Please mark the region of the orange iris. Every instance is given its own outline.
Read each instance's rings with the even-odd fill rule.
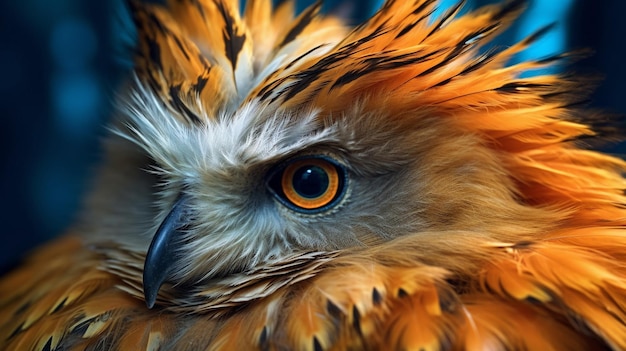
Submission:
[[[295,160],[284,169],[281,180],[281,184],[282,190],[286,198],[294,205],[307,210],[317,209],[329,204],[336,196],[340,187],[340,177],[335,166],[332,163],[321,158],[307,158],[305,159]]]

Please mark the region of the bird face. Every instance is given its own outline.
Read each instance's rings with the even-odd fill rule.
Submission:
[[[414,258],[470,277],[485,256],[485,245],[522,240],[552,228],[571,214],[559,201],[541,203],[519,189],[528,186],[533,193],[538,182],[528,180],[536,170],[535,155],[526,154],[552,133],[561,133],[566,122],[554,122],[550,116],[568,101],[559,92],[570,83],[550,84],[553,77],[517,78],[525,69],[541,67],[548,62],[528,62],[515,66],[503,66],[509,57],[536,40],[538,34],[504,51],[478,54],[480,46],[504,27],[521,10],[522,2],[470,14],[444,25],[460,11],[460,5],[449,10],[438,22],[428,23],[423,15],[436,6],[430,0],[420,5],[389,2],[368,22],[349,33],[333,19],[318,16],[319,4],[311,7],[286,28],[272,23],[269,8],[261,12],[254,1],[242,20],[233,2],[170,3],[168,11],[154,4],[132,9],[140,32],[135,74],[121,100],[115,135],[108,141],[109,154],[86,216],[94,241],[114,240],[145,256],[143,283],[148,305],[152,305],[162,283],[178,286],[205,286],[233,275],[253,276],[250,272],[287,262],[291,256],[314,252],[351,252],[382,249],[389,243],[409,237]],[[207,29],[207,23],[224,28],[221,35]],[[274,16],[285,16],[285,9],[278,8]],[[258,27],[273,35],[260,37]],[[574,126],[573,134],[585,132]]]
[[[544,224],[537,221],[537,211],[523,206],[510,190],[510,182],[497,156],[473,136],[451,131],[451,127],[430,111],[418,109],[393,117],[383,110],[365,110],[359,102],[337,116],[311,109],[271,110],[256,102],[252,102],[233,112],[211,117],[201,124],[189,124],[169,111],[155,107],[157,97],[139,85],[127,110],[130,128],[117,133],[138,145],[153,161],[152,167],[159,180],[161,216],[166,215],[152,240],[152,245],[147,254],[144,283],[154,295],[165,280],[180,284],[192,284],[246,271],[281,260],[297,252],[333,251],[371,247],[401,236],[423,236],[423,243],[435,242],[433,235],[452,243],[455,236],[529,233]],[[425,250],[440,250],[436,244],[426,244]],[[502,223],[506,223],[506,231],[501,231]]]

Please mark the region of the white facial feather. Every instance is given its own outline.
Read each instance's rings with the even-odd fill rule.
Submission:
[[[205,124],[200,126],[189,125],[174,117],[177,111],[168,110],[150,90],[137,83],[130,100],[126,102],[127,130],[115,130],[116,134],[138,145],[155,161],[154,170],[161,179],[161,220],[165,216],[176,194],[182,191],[191,196],[193,218],[190,228],[182,241],[187,242],[183,249],[186,257],[193,257],[193,264],[186,264],[179,270],[181,279],[194,268],[202,267],[202,277],[205,278],[231,271],[252,268],[260,262],[278,258],[299,248],[328,246],[325,234],[312,230],[305,236],[290,229],[291,225],[280,214],[279,206],[266,189],[266,175],[274,165],[302,151],[312,149],[317,145],[338,144],[337,128],[333,125],[322,126],[316,111],[300,111],[297,116],[270,110],[256,103],[250,103],[231,115],[225,114],[216,118],[207,118]]]

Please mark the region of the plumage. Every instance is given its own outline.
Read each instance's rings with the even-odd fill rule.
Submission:
[[[506,48],[487,48],[491,39],[510,25],[524,8],[524,1],[509,1],[461,14],[463,2],[435,16],[436,0],[387,1],[371,19],[351,29],[338,18],[321,14],[320,2],[296,15],[292,1],[282,1],[275,9],[270,0],[249,0],[243,10],[235,0],[171,0],[164,5],[129,2],[139,34],[133,73],[119,95],[117,112],[105,145],[106,155],[80,221],[64,236],[32,253],[21,266],[0,280],[0,346],[7,350],[418,350],[553,350],[626,349],[626,185],[624,160],[586,148],[584,142],[619,133],[604,114],[581,107],[592,85],[587,79],[563,74],[546,75],[526,73],[566,61],[578,53],[512,64],[508,61],[548,31],[548,27]]]

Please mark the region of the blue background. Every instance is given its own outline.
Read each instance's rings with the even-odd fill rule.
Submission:
[[[0,1],[0,115],[2,119],[0,130],[1,157],[0,190],[0,272],[12,266],[24,252],[64,231],[73,220],[100,156],[99,142],[102,138],[116,88],[130,67],[128,43],[132,41],[131,24],[122,1],[45,0]],[[539,57],[571,48],[593,48],[596,52],[594,56],[576,64],[575,69],[585,73],[603,74],[605,79],[593,97],[592,105],[622,114],[626,112],[626,96],[622,87],[626,78],[625,64],[626,1],[558,0],[534,0],[521,20],[498,41],[502,44],[510,43],[551,22],[558,23],[554,30],[529,52],[530,56]],[[364,18],[373,12],[381,1],[343,1],[340,10],[354,13],[354,19]],[[337,9],[335,2],[326,1],[325,9]],[[490,1],[470,1],[468,7],[474,7]],[[621,153],[619,146],[613,146],[609,151]],[[299,1],[300,8],[306,6],[307,1]],[[443,0],[445,5],[456,1]]]

